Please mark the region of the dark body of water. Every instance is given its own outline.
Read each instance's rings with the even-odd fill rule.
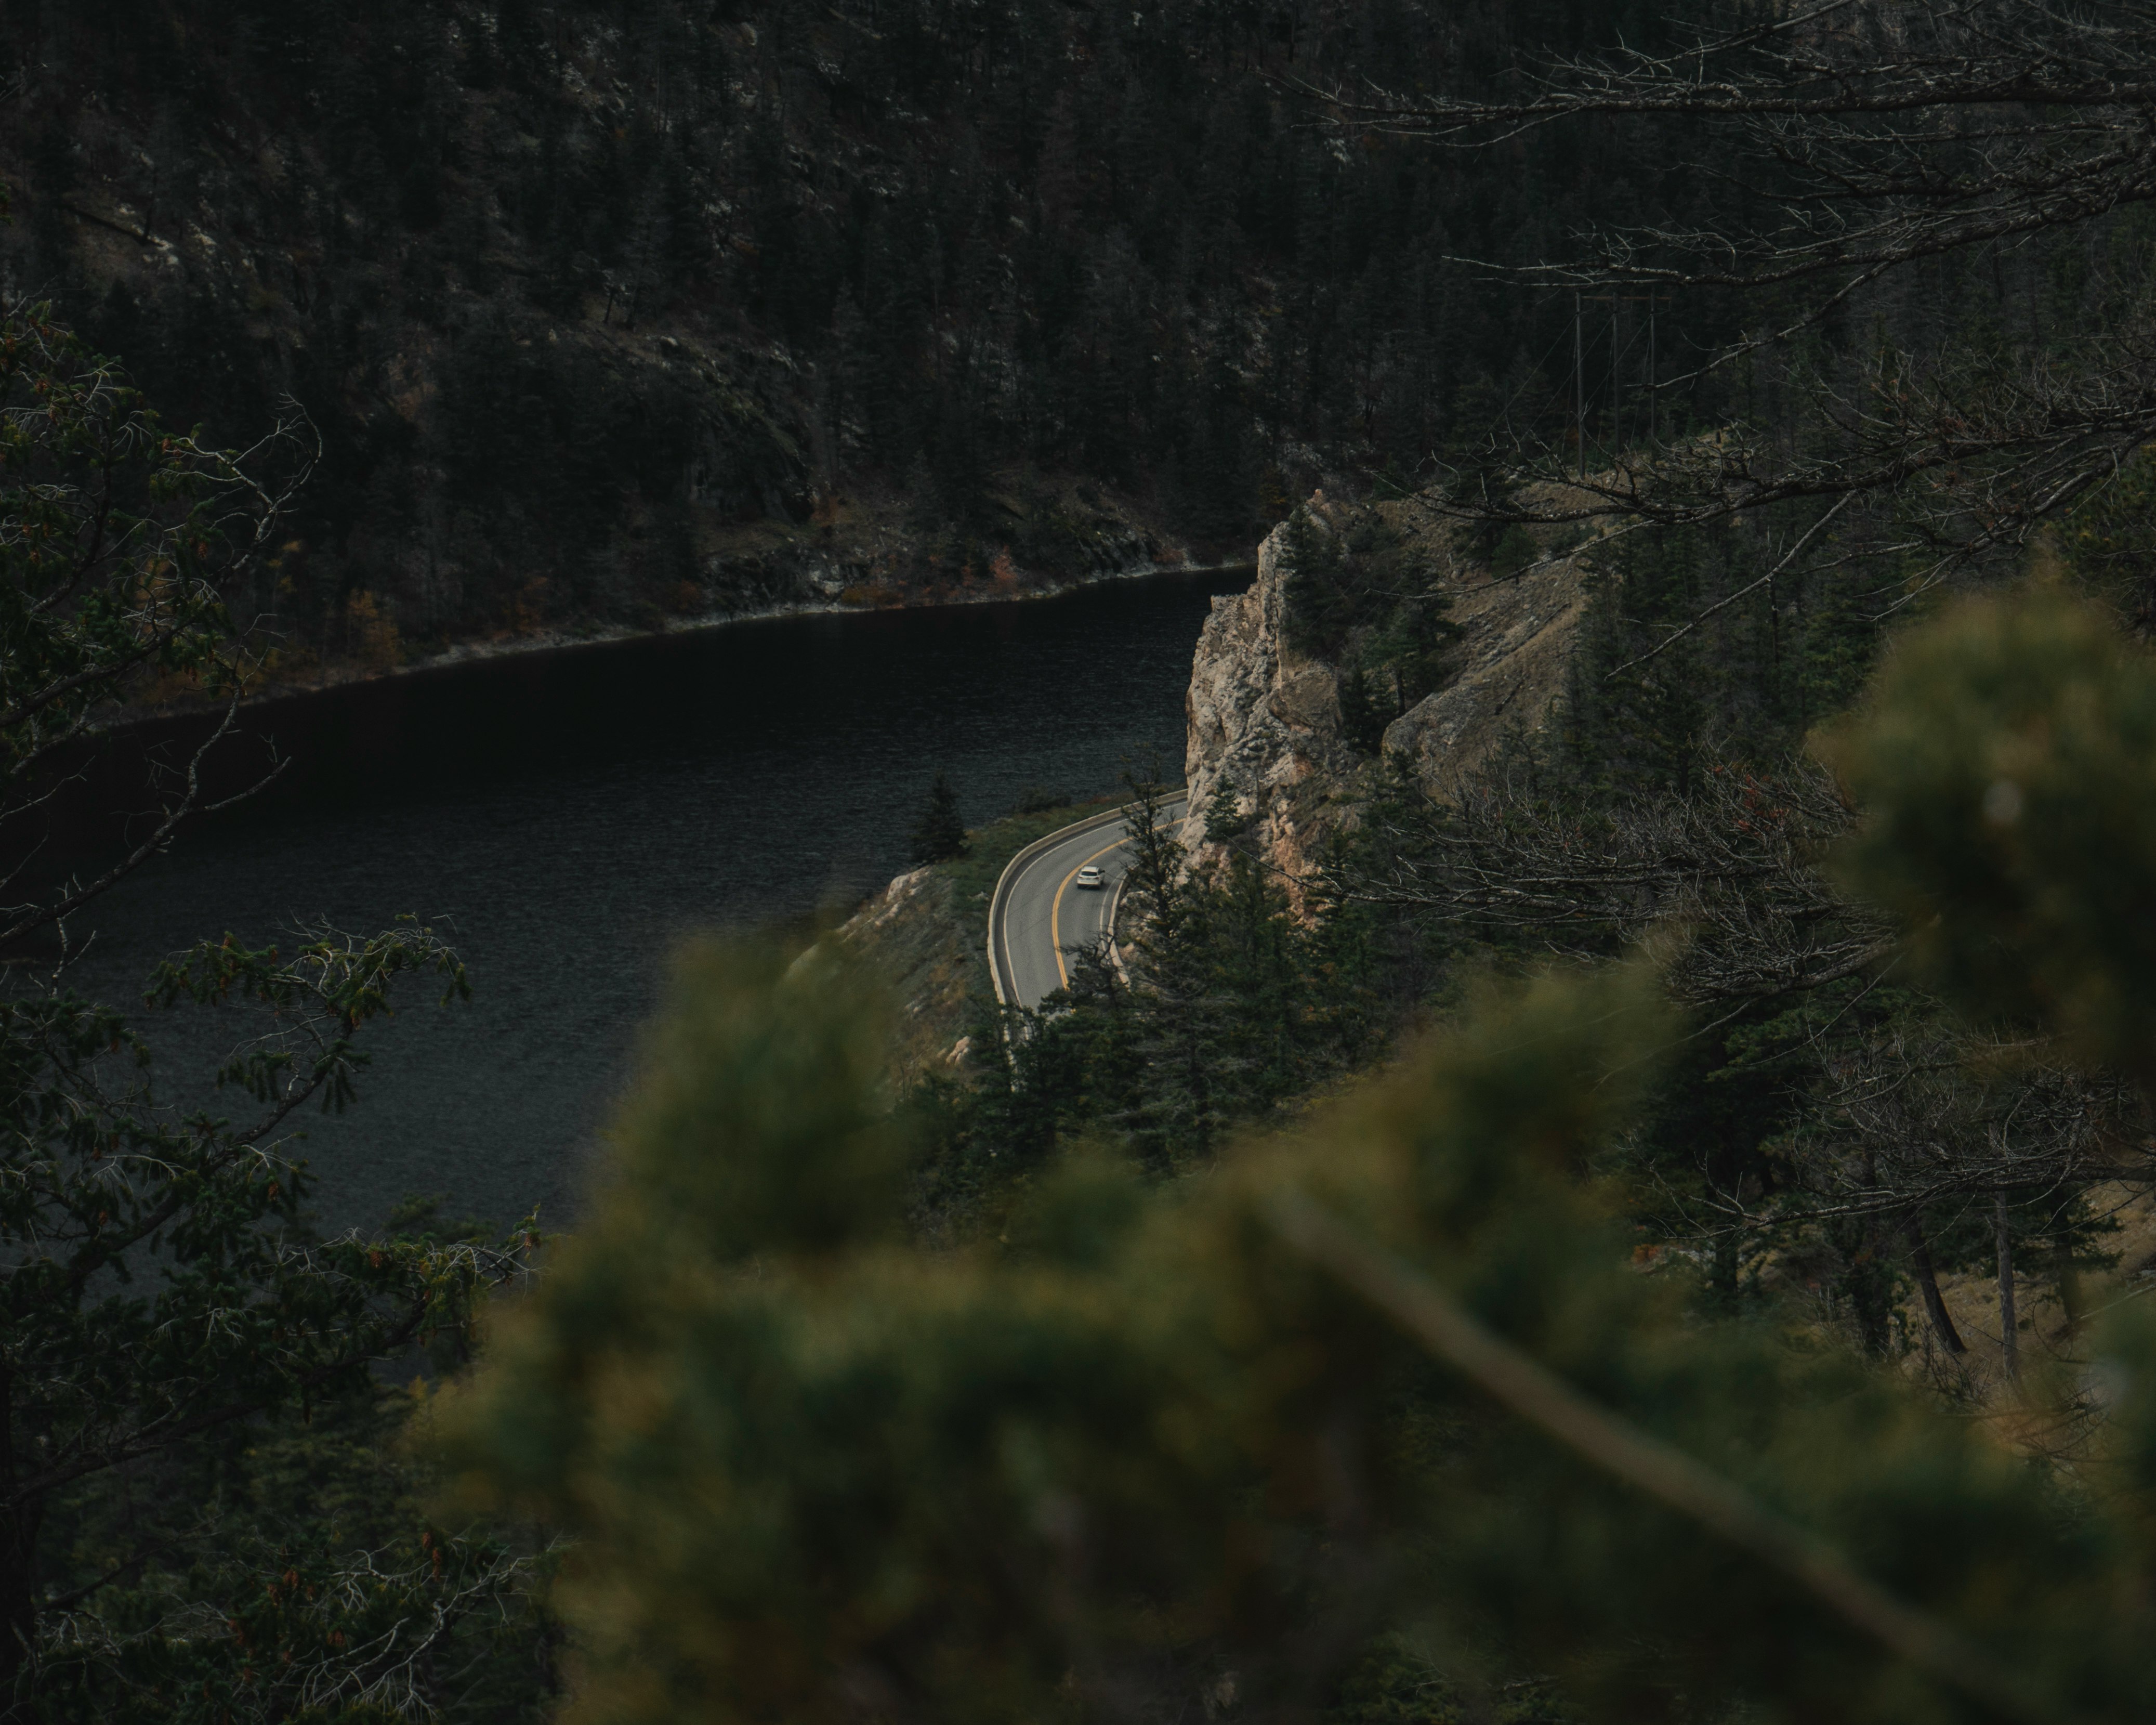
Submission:
[[[1247,586],[1247,571],[1111,583],[1047,601],[757,622],[695,634],[502,658],[275,703],[250,716],[295,761],[285,780],[256,803],[213,820],[97,903],[85,918],[96,940],[74,973],[78,989],[114,1003],[133,999],[157,959],[208,935],[275,941],[300,922],[371,931],[408,911],[452,932],[471,969],[475,999],[442,1009],[417,985],[394,1022],[373,1027],[374,1061],[356,1110],[308,1125],[317,1208],[331,1226],[372,1224],[407,1192],[447,1193],[453,1211],[512,1220],[536,1201],[553,1225],[572,1219],[587,1157],[658,993],[669,949],[686,933],[847,906],[905,865],[906,838],[937,768],[949,773],[969,824],[1005,814],[1028,786],[1081,793],[1112,788],[1124,761],[1156,751],[1170,778],[1180,776],[1189,660],[1211,594]],[[240,1028],[228,1014],[192,1012],[148,1018],[162,1070],[205,1070]]]

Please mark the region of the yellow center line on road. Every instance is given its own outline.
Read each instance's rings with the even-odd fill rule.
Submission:
[[[1051,943],[1062,987],[1067,988],[1069,981],[1060,937],[1060,907],[1065,893],[1080,870],[1128,843],[1130,835],[1127,832],[1117,840],[1081,861],[1064,877],[1051,903]]]

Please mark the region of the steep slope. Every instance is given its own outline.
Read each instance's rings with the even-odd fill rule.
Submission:
[[[1188,727],[1185,770],[1194,809],[1211,809],[1224,789],[1235,798],[1240,831],[1291,885],[1306,873],[1326,834],[1350,820],[1375,768],[1375,756],[1354,747],[1342,712],[1343,668],[1296,649],[1290,619],[1294,571],[1290,523],[1281,524],[1261,543],[1255,580],[1246,593],[1215,598],[1197,646],[1186,707]],[[1407,766],[1432,793],[1443,797],[1509,735],[1538,732],[1563,692],[1585,601],[1578,561],[1566,557],[1503,579],[1460,557],[1448,530],[1404,506],[1388,506],[1393,526],[1415,542],[1437,573],[1450,623],[1458,629],[1442,681],[1383,728],[1382,754]],[[1303,514],[1313,533],[1337,536],[1342,516],[1318,495]]]
[[[1194,812],[1213,812],[1224,789],[1235,798],[1245,833],[1291,882],[1306,870],[1311,844],[1336,819],[1341,799],[1352,797],[1359,778],[1357,758],[1344,734],[1337,669],[1296,650],[1287,641],[1288,529],[1284,522],[1262,541],[1254,584],[1244,593],[1215,598],[1196,649],[1186,705],[1188,733],[1184,773]],[[1311,515],[1320,531],[1327,531],[1321,508]]]
[[[292,402],[320,432],[323,454],[274,585],[252,600],[295,655],[396,657],[454,639],[838,600],[868,604],[1014,589],[1240,547],[1327,472],[1407,470],[1457,435],[1476,438],[1507,396],[1541,399],[1567,308],[1487,288],[1445,256],[1528,257],[1605,194],[1655,208],[1661,167],[1619,164],[1556,131],[1527,139],[1495,177],[1396,139],[1348,150],[1312,125],[1292,88],[1374,64],[1418,86],[1498,73],[1522,48],[1558,48],[1605,25],[1589,8],[1471,0],[1431,32],[1389,0],[1253,12],[886,0],[814,8],[773,0],[90,0],[0,8],[0,171],[16,219],[0,231],[0,288],[43,295],[128,364],[171,418],[249,444]]]
[[[1573,558],[1497,579],[1480,566],[1458,565],[1448,588],[1450,619],[1464,631],[1454,650],[1457,673],[1386,727],[1383,746],[1386,757],[1407,761],[1426,788],[1442,798],[1511,734],[1534,735],[1543,731],[1565,687],[1586,601],[1581,566]]]

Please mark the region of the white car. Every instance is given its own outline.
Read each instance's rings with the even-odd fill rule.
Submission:
[[[1074,885],[1081,889],[1099,890],[1106,885],[1101,870],[1096,865],[1089,864],[1080,868],[1074,877]]]

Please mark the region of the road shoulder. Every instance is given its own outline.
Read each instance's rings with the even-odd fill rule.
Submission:
[[[997,1000],[1006,1006],[1010,1004],[1010,981],[998,949],[1006,908],[1013,887],[1031,862],[1060,846],[1075,834],[1091,829],[1108,826],[1123,819],[1127,804],[1118,800],[1098,812],[1045,833],[1013,854],[998,877],[988,901],[983,953]]]
[[[902,874],[871,896],[835,932],[839,942],[871,967],[899,1004],[901,1017],[896,1057],[903,1070],[950,1069],[965,1028],[968,994],[992,991],[982,932],[991,899],[1011,860],[1037,841],[1122,808],[1122,800],[1106,797],[1006,818],[969,832],[968,855]]]

